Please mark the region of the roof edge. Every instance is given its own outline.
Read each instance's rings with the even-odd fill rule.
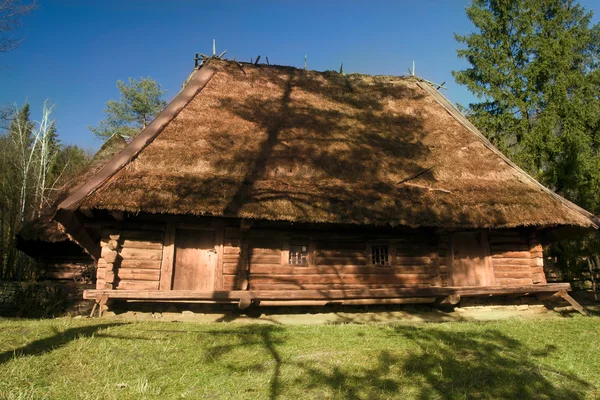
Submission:
[[[188,83],[183,89],[155,119],[136,137],[118,153],[94,176],[77,190],[59,204],[58,209],[69,210],[73,210],[77,208],[80,203],[120,170],[126,165],[157,137],[163,130],[181,111],[206,85],[211,79],[216,71],[215,67],[205,66],[199,69],[194,71]]]
[[[454,118],[478,138],[485,146],[496,154],[511,167],[531,181],[539,188],[549,194],[558,201],[570,210],[586,218],[595,229],[599,229],[600,225],[600,218],[551,190],[539,182],[507,157],[490,142],[481,131],[464,116],[446,97],[427,83],[417,82],[417,85],[428,93]]]

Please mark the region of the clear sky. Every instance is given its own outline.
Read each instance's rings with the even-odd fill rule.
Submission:
[[[25,25],[17,34],[25,40],[18,49],[0,55],[0,104],[31,102],[34,119],[38,118],[45,98],[55,103],[55,116],[61,140],[65,143],[78,145],[95,151],[101,144],[86,127],[102,120],[106,100],[119,98],[115,81],[149,76],[157,80],[167,91],[167,100],[175,96],[193,67],[194,52],[212,53],[212,39],[216,39],[218,52],[228,49],[227,57],[247,61],[259,55],[273,63],[301,67],[307,54],[309,70],[337,70],[344,62],[344,71],[372,74],[406,75],[414,59],[417,75],[438,83],[445,82],[449,90],[444,92],[452,101],[467,105],[472,98],[468,91],[454,82],[450,71],[467,67],[466,63],[456,57],[457,44],[452,35],[468,33],[473,29],[464,12],[468,0],[374,1],[237,1],[219,2],[139,0],[39,0],[39,8],[24,20]],[[595,12],[594,20],[598,21],[600,0],[583,0],[584,7]]]

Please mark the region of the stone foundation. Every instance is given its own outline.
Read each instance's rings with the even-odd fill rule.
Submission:
[[[89,314],[93,305],[93,301],[83,300],[83,291],[87,289],[93,289],[95,286],[68,281],[49,281],[27,282],[0,281],[0,316],[9,317],[52,317],[66,315],[76,315]]]

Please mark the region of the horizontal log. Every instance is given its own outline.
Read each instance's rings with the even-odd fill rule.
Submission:
[[[160,261],[162,257],[162,250],[154,249],[143,249],[127,248],[123,248],[120,253],[121,257],[125,260],[132,260],[130,259],[139,260],[156,260]]]
[[[430,257],[409,257],[397,256],[395,259],[397,265],[427,265],[431,263],[431,261]]]
[[[521,258],[530,259],[532,256],[530,252],[528,251],[508,251],[506,252],[497,252],[492,255],[492,258]]]
[[[329,283],[352,284],[384,284],[401,283],[408,284],[429,283],[430,278],[428,274],[388,274],[384,275],[362,274],[345,274],[341,275],[333,274],[307,275],[250,275],[250,283],[270,283],[274,284],[279,283],[322,284]]]
[[[531,259],[519,258],[493,258],[492,261],[493,264],[502,265],[522,265],[531,266],[532,262]]]
[[[280,264],[281,262],[281,253],[279,253],[275,255],[267,255],[259,254],[261,255],[252,254],[252,255],[249,260],[251,265],[254,264]]]
[[[440,287],[418,288],[368,289],[336,290],[325,291],[317,290],[300,290],[292,291],[288,290],[242,291],[196,291],[174,290],[169,291],[147,290],[84,290],[84,299],[95,299],[97,295],[107,295],[111,298],[134,299],[193,300],[237,300],[241,299],[274,300],[291,299],[300,300],[372,298],[421,297],[430,297],[445,296],[456,294],[466,297],[481,296],[557,292],[561,290],[571,291],[571,285],[567,283],[558,283],[542,285],[525,285],[477,287]]]
[[[332,274],[338,275],[347,274],[370,274],[377,275],[400,274],[429,274],[430,270],[429,266],[420,265],[410,266],[362,266],[358,265],[336,266],[292,266],[270,265],[262,265],[254,266],[250,267],[251,277],[262,274],[305,275]],[[230,268],[230,266],[224,264],[223,274],[232,274],[237,273],[237,268]]]
[[[223,248],[223,254],[226,255],[236,255],[236,256],[240,254],[240,249],[239,247],[229,246],[225,245]]]
[[[293,306],[316,307],[321,307],[329,305],[374,305],[397,304],[427,304],[435,302],[435,297],[415,297],[413,298],[406,298],[362,299],[336,300],[338,301],[320,300],[271,300],[261,301],[257,304],[262,307]]]
[[[315,257],[322,257],[326,258],[331,257],[337,258],[336,257],[364,258],[365,257],[365,250],[357,250],[353,249],[347,250],[327,250],[321,249],[323,250],[315,250]]]
[[[277,248],[265,248],[249,247],[248,252],[250,254],[254,255],[275,256],[280,256],[281,254],[281,247]]]
[[[143,260],[124,259],[120,263],[120,268],[141,269],[154,269],[159,270],[161,267],[161,261]]]
[[[368,289],[380,289],[403,288],[427,288],[432,286],[428,283],[421,283],[417,284],[407,283],[379,284],[343,284],[338,283],[330,284],[302,284],[297,282],[295,283],[279,283],[275,284],[269,283],[254,283],[250,282],[250,290],[317,290],[321,291],[332,290],[345,290]],[[230,290],[235,290],[238,288],[226,279],[227,284],[226,287],[233,288]]]
[[[152,269],[139,269],[119,268],[117,272],[118,277],[123,280],[137,280],[158,281],[160,278],[160,270]]]
[[[506,286],[510,287],[519,286],[523,286],[532,285],[533,283],[532,278],[497,278],[496,280],[496,284],[500,286]]]
[[[494,265],[494,271],[497,272],[532,272],[532,268],[531,266],[521,265]]]
[[[524,279],[532,279],[532,276],[531,271],[511,271],[509,272],[495,272],[495,276],[497,279],[500,278]]]
[[[150,249],[161,249],[162,251],[163,246],[163,242],[154,241],[132,240],[123,240],[121,247],[123,248],[127,248]]]
[[[158,290],[159,285],[159,281],[152,281],[130,280],[120,280],[115,290],[126,290],[141,291],[154,290]]]
[[[315,264],[318,265],[367,265],[367,259],[364,255],[357,257],[343,257],[345,256],[337,257],[315,257]]]

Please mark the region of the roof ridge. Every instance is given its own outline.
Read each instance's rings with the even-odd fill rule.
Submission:
[[[512,161],[489,141],[481,131],[472,123],[442,94],[426,83],[419,81],[416,84],[433,97],[449,114],[478,138],[486,147],[497,155],[519,174],[523,176],[539,188],[549,194],[567,208],[569,212],[574,212],[578,215],[588,219],[597,230],[600,226],[600,218],[572,202],[548,188],[539,182],[529,174]]]

